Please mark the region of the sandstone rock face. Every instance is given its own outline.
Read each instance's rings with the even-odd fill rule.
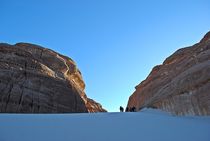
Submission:
[[[95,112],[97,111],[98,112],[108,112],[106,110],[102,108],[102,105],[98,103],[93,100],[88,98],[86,105],[86,106],[88,110],[88,112],[92,112],[90,113]]]
[[[148,107],[158,108],[172,113],[176,115],[210,115],[210,32],[208,32],[200,42],[190,47],[183,48],[178,50],[172,55],[165,60],[162,65],[159,65],[153,68],[153,69],[147,78],[136,87],[136,91],[130,96],[128,103],[128,107],[134,106],[140,110],[141,108]]]
[[[82,76],[80,72],[77,68],[73,60],[67,57],[53,51],[49,49],[44,48],[40,46],[26,43],[19,43],[12,45],[1,43],[0,46],[0,112],[15,113],[61,113],[84,112],[100,112],[102,109],[102,107],[93,110],[88,108],[89,106],[88,102],[89,100],[84,92],[85,86]]]

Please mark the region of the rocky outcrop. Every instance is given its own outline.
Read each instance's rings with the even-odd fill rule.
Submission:
[[[89,99],[88,97],[87,101],[86,106],[88,110],[88,112],[92,112],[91,113],[96,111],[99,112],[108,112],[106,110],[102,108],[102,105],[96,102],[92,99]]]
[[[84,112],[99,112],[104,110],[99,104],[98,110],[96,107],[93,111],[93,108],[87,109],[92,106],[95,107],[96,104],[91,105],[84,91],[85,87],[85,84],[82,78],[81,72],[77,68],[75,62],[71,59],[53,51],[49,49],[36,45],[25,43],[19,43],[12,45],[1,43],[0,46],[0,112],[17,113],[61,113]]]
[[[162,65],[154,67],[148,77],[136,87],[136,91],[130,96],[128,103],[128,107],[135,107],[140,110],[141,108],[148,107],[158,108],[172,113],[178,115],[210,115],[210,52],[210,32],[208,32],[200,42],[190,47],[183,48],[178,50],[172,55],[165,60]]]

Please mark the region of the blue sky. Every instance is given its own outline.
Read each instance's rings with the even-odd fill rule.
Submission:
[[[170,55],[179,48],[192,45],[200,40],[206,32],[210,30],[210,0],[114,0],[0,0],[0,42],[6,42],[12,44],[19,42],[27,42],[37,44],[52,49],[73,59],[77,64],[83,75],[84,80],[86,84],[86,94],[103,105],[109,111],[119,111],[119,105],[126,106],[128,98],[135,91],[134,87],[147,77],[151,70],[154,66],[162,63],[166,57]]]

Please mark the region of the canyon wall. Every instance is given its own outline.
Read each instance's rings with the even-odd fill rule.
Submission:
[[[130,97],[128,103],[128,107],[132,107],[134,106],[139,110],[145,107],[158,108],[176,115],[210,115],[210,32],[208,32],[200,42],[192,46],[183,48],[178,50],[164,61],[163,64],[154,67],[148,77],[137,86],[135,91]]]
[[[87,112],[105,112],[101,105],[94,101],[89,99],[84,92],[85,86],[81,73],[73,60],[54,51],[37,45],[26,43],[19,43],[12,45],[1,43],[0,46],[0,112],[7,113],[64,113]]]

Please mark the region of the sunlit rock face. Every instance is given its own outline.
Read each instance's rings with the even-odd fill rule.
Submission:
[[[139,110],[144,107],[149,107],[158,108],[172,113],[176,115],[210,115],[210,32],[208,32],[200,42],[190,47],[180,49],[173,54],[164,61],[162,65],[159,65],[153,68],[153,69],[147,78],[136,87],[136,91],[130,96],[128,103],[128,107],[134,106]]]
[[[93,112],[108,112],[106,110],[102,108],[102,105],[96,102],[92,99],[89,99],[88,97],[87,101],[86,106],[88,110],[88,112],[92,113]]]
[[[77,68],[75,62],[71,59],[56,52],[46,48],[37,45],[25,43],[19,43],[12,45],[1,43],[0,46],[0,112],[17,113],[61,113],[84,112],[88,112],[90,111],[87,106],[88,99],[84,91],[85,87],[85,84],[82,78],[81,72]],[[90,112],[98,112],[101,110],[95,109],[95,111]]]

